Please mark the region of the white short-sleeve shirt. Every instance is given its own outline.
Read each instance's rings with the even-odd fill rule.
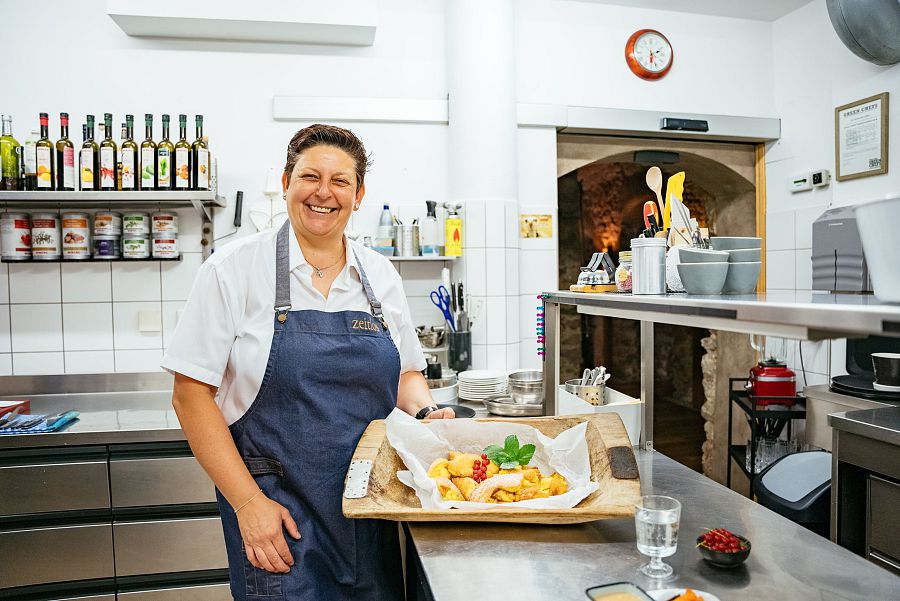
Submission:
[[[275,251],[277,230],[268,230],[231,243],[218,250],[201,266],[161,366],[169,372],[176,372],[218,388],[216,399],[229,425],[240,418],[252,404],[261,386],[274,333],[275,271]],[[390,334],[399,352],[402,372],[424,370],[425,361],[410,315],[400,276],[387,258],[345,237],[348,263],[334,281],[327,299],[312,286],[313,270],[304,258],[294,234],[290,238],[290,281],[292,310],[309,309],[329,312],[352,311],[371,312],[359,275],[354,256],[355,252],[382,307]]]

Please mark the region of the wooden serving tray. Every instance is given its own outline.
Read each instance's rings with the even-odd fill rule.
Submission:
[[[520,508],[481,510],[448,509],[444,510],[423,510],[413,490],[397,480],[396,472],[406,467],[387,439],[383,420],[372,421],[364,432],[352,460],[372,460],[372,466],[366,496],[354,499],[342,497],[343,514],[349,518],[373,518],[397,521],[477,521],[549,524],[579,523],[605,519],[633,517],[635,502],[640,498],[640,483],[633,451],[622,421],[616,412],[533,418],[480,419],[476,421],[495,421],[530,425],[551,438],[584,421],[589,422],[586,433],[591,462],[592,480],[599,483],[600,488],[571,509],[526,509]]]

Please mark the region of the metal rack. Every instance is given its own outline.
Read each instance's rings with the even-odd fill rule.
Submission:
[[[806,419],[806,398],[802,396],[783,397],[750,395],[746,388],[747,378],[729,378],[729,401],[727,446],[730,459],[735,461],[750,481],[750,495],[753,495],[752,482],[755,474],[756,444],[760,437],[757,426],[757,419],[787,419],[787,438],[791,438],[793,421]],[[751,435],[748,445],[733,445],[733,409],[736,404],[747,416],[750,422]],[[780,409],[768,409],[766,405],[759,404],[766,401],[774,403],[795,403],[791,406],[780,405]],[[726,477],[726,487],[731,488],[731,469],[729,464]],[[752,469],[747,470],[746,461],[748,452]],[[735,389],[736,382],[744,384],[739,389]]]

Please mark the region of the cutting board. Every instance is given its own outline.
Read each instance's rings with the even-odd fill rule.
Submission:
[[[585,285],[577,284],[569,286],[570,292],[589,293],[599,293],[616,292],[617,290],[616,284]]]
[[[527,509],[512,507],[508,509],[473,509],[423,510],[413,490],[397,480],[396,471],[407,469],[387,439],[383,420],[372,421],[364,432],[352,460],[372,460],[372,466],[366,496],[358,499],[342,498],[343,515],[350,518],[373,518],[397,521],[477,521],[552,524],[580,523],[604,519],[633,517],[635,502],[640,498],[640,483],[632,447],[620,417],[614,413],[511,419],[481,419],[477,420],[524,424],[534,427],[549,437],[554,437],[563,431],[585,421],[589,423],[586,431],[592,474],[591,479],[599,483],[600,488],[572,509]]]

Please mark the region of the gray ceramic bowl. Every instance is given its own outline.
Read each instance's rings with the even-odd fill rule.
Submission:
[[[757,237],[712,237],[711,242],[712,248],[716,250],[751,249],[756,249],[761,248],[761,238]]]
[[[735,249],[724,251],[728,253],[728,261],[733,263],[748,262],[761,262],[761,248],[754,248],[752,249]]]
[[[751,294],[755,291],[761,268],[761,262],[746,262],[742,263],[727,263],[728,267],[724,287],[722,292],[726,294]]]
[[[721,251],[683,247],[675,247],[679,249],[679,255],[680,263],[696,263],[719,262],[728,262],[728,253]]]
[[[722,292],[728,270],[729,262],[709,262],[707,263],[682,263],[677,266],[678,272],[687,294],[706,295],[714,295]]]

